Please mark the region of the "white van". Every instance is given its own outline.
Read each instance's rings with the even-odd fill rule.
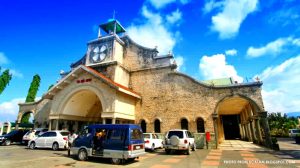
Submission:
[[[295,138],[297,134],[300,134],[300,129],[289,129],[289,137],[294,138]]]

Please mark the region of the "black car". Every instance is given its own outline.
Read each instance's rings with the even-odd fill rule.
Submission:
[[[29,130],[15,130],[13,131],[12,131],[5,135],[1,136],[0,137],[0,144],[3,145],[9,145],[14,142],[22,142],[22,138],[26,132]]]

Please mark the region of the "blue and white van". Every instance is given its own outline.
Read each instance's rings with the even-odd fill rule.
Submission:
[[[125,160],[133,160],[138,157],[145,154],[144,144],[143,133],[140,126],[132,124],[98,124],[96,125],[91,125],[85,128],[85,130],[74,140],[70,150],[71,155],[77,155],[79,160],[86,160],[90,157],[94,157],[111,158],[112,164],[119,164]]]

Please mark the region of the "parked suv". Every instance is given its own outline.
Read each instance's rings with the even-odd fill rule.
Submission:
[[[180,150],[185,151],[188,156],[190,154],[190,150],[191,148],[194,152],[196,150],[196,146],[193,134],[187,130],[175,129],[171,130],[169,130],[166,134],[164,144],[165,151],[168,155],[171,151],[172,150]]]

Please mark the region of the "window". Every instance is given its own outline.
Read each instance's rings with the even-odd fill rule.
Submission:
[[[180,137],[178,138],[183,138],[183,131],[169,131],[168,135],[168,139],[169,139],[173,136],[175,136],[173,135]]]
[[[181,129],[185,129],[188,130],[188,123],[187,119],[182,119],[181,122]]]
[[[59,133],[63,136],[68,136],[70,133],[66,131],[64,131]]]
[[[131,134],[130,133],[131,137],[131,140],[141,140],[142,138],[142,132],[138,129],[132,129],[130,130]]]
[[[56,135],[56,132],[49,132],[48,137],[56,137],[57,133]]]
[[[187,131],[188,138],[194,138],[193,134],[191,132]]]
[[[146,129],[147,125],[144,119],[143,121],[142,119],[141,123],[141,127],[143,132],[146,133]]]
[[[196,123],[197,121],[197,132],[200,133],[205,133],[204,120],[201,118],[197,118]]]
[[[161,131],[160,126],[160,122],[157,118],[154,123],[154,129],[155,133],[160,133]]]
[[[41,137],[49,137],[50,133],[51,132],[47,132],[43,134],[42,133]]]
[[[108,130],[107,139],[114,140],[120,140],[124,139],[124,130],[122,129],[110,129],[112,130]]]
[[[146,138],[150,139],[150,134],[144,134],[144,138]]]

